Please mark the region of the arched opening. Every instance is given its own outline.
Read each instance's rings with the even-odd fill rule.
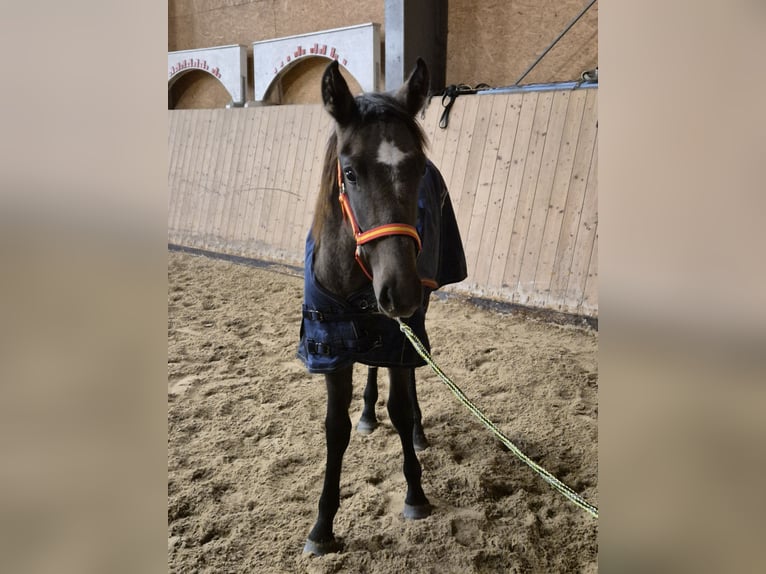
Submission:
[[[170,80],[168,90],[168,109],[199,109],[224,108],[232,99],[229,93],[220,81],[209,73],[202,70],[193,69],[181,73]]]
[[[271,104],[299,104],[322,103],[321,90],[321,78],[330,60],[323,57],[317,56],[302,58],[284,71],[271,83],[264,97],[264,103]],[[352,94],[357,95],[363,92],[361,86],[351,74],[341,64],[340,68],[341,73],[348,84]]]

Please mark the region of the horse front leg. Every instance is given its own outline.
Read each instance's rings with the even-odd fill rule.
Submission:
[[[400,437],[402,445],[404,458],[403,470],[407,483],[407,491],[403,512],[406,519],[420,519],[431,515],[431,506],[422,488],[421,481],[422,469],[415,452],[413,441],[413,410],[408,389],[412,369],[402,368],[389,368],[390,387],[388,401],[388,410],[389,416]]]
[[[335,373],[325,374],[327,390],[327,412],[325,422],[327,457],[323,489],[319,500],[317,520],[308,536],[304,551],[316,555],[322,555],[340,550],[340,546],[335,539],[333,532],[333,522],[340,503],[340,480],[343,456],[350,440],[351,424],[348,412],[352,396],[352,380],[353,366]]]
[[[364,408],[356,428],[359,433],[365,435],[372,433],[378,426],[375,410],[376,403],[378,399],[378,387],[377,383],[378,367],[368,367],[368,373],[367,380],[363,395],[364,401]]]
[[[408,392],[412,406],[414,419],[413,430],[413,440],[415,451],[422,451],[429,447],[430,443],[425,435],[422,423],[422,414],[418,403],[415,379],[415,368],[409,370]]]

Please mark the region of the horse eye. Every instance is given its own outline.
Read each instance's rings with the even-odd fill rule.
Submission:
[[[349,168],[344,170],[344,178],[350,183],[354,184],[357,182],[356,175],[353,170]]]

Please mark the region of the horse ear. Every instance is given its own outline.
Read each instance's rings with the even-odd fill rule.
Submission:
[[[352,119],[356,109],[356,104],[345,80],[340,72],[337,60],[335,60],[329,64],[324,73],[322,80],[322,94],[325,110],[336,120],[339,125],[344,125],[349,123]]]
[[[427,98],[430,84],[430,75],[426,65],[422,58],[418,58],[416,62],[416,66],[405,83],[399,89],[396,93],[396,98],[402,103],[413,117],[424,107]]]

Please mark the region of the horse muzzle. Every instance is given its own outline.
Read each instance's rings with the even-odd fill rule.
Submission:
[[[375,289],[379,310],[391,318],[405,318],[409,317],[419,308],[422,298],[422,287],[419,279],[410,285],[403,286],[401,280],[394,277],[387,281],[382,282],[381,286]]]
[[[372,266],[375,270],[373,274],[373,286],[376,296],[379,310],[391,318],[406,318],[410,316],[421,306],[423,293],[421,281],[416,269],[416,256],[411,240],[407,237],[390,237],[377,243],[371,251],[370,256]]]

